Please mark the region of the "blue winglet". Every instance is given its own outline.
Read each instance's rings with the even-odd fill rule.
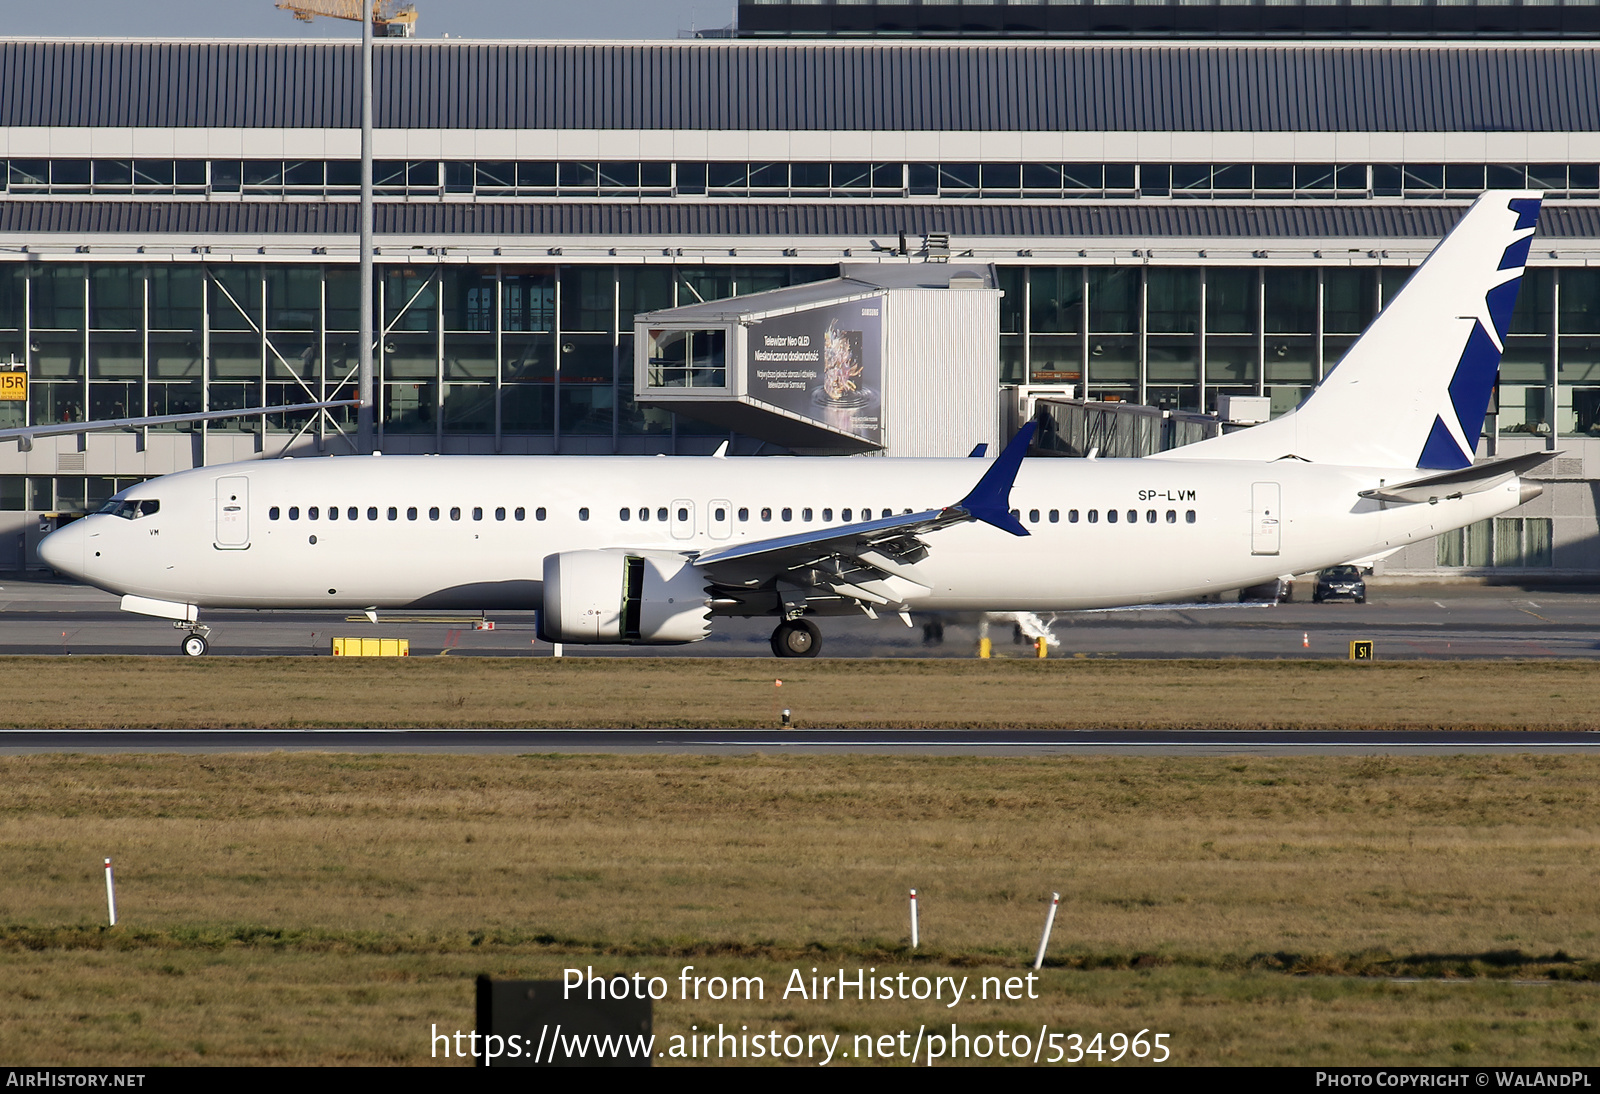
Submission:
[[[1038,428],[1036,421],[1029,421],[1013,438],[972,490],[956,505],[976,519],[1018,536],[1026,536],[1031,533],[1011,514],[1009,500],[1011,490],[1022,461]]]

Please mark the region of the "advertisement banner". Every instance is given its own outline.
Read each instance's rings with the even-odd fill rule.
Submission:
[[[875,444],[884,445],[882,414],[882,312],[884,293],[872,297],[820,307],[755,323],[749,329],[748,373],[745,391],[748,396]]]

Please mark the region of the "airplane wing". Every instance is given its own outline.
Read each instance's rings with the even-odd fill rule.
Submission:
[[[786,607],[800,608],[810,596],[821,595],[855,600],[870,615],[877,606],[903,613],[909,600],[929,591],[912,568],[928,553],[926,537],[940,529],[977,520],[1022,537],[1030,533],[1010,512],[1009,499],[1012,484],[1037,426],[1032,421],[1023,427],[965,497],[950,506],[755,541],[701,553],[694,562],[715,585],[736,588],[765,588],[774,584]]]
[[[23,451],[29,450],[33,439],[37,437],[74,434],[98,431],[232,418],[254,415],[298,412],[344,406],[358,406],[358,400],[336,400],[332,401],[263,407],[257,407],[132,418],[107,419],[70,423],[57,423],[0,429],[0,440],[19,439]]]

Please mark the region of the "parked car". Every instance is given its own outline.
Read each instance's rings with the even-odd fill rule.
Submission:
[[[1313,595],[1313,602],[1320,603],[1332,599],[1350,599],[1357,603],[1364,603],[1366,590],[1364,580],[1358,567],[1351,565],[1341,565],[1322,570],[1318,575],[1316,586]]]

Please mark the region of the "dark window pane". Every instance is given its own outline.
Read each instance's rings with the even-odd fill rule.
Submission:
[[[381,187],[399,188],[405,185],[406,166],[404,161],[375,160],[373,166],[374,186]]]
[[[599,185],[603,187],[626,189],[636,189],[639,185],[639,162],[604,162],[599,165]]]
[[[1565,191],[1568,184],[1566,166],[1561,164],[1541,164],[1528,166],[1528,187],[1532,189]]]
[[[644,188],[668,189],[672,186],[672,164],[665,162],[647,162],[639,165],[639,185]]]
[[[975,164],[940,164],[939,169],[939,187],[941,191],[956,191],[977,189],[979,185],[979,166]]]
[[[1452,164],[1446,166],[1446,188],[1453,190],[1482,190],[1485,184],[1485,169],[1483,165],[1473,164]]]
[[[707,186],[707,164],[695,162],[683,162],[676,165],[675,175],[677,192],[681,194],[703,194]]]
[[[1336,171],[1336,186],[1342,190],[1354,190],[1365,191],[1367,187],[1367,169],[1365,165],[1340,165]]]
[[[1291,190],[1294,183],[1294,169],[1292,165],[1278,164],[1256,164],[1254,171],[1254,189],[1259,190]]]
[[[1131,165],[1117,165],[1109,170],[1105,165],[1095,164],[1067,164],[1062,171],[1062,183],[1066,189],[1099,190],[1108,185],[1118,188],[1131,188],[1133,184],[1133,169]],[[1117,182],[1108,182],[1108,170],[1116,176]]]
[[[268,187],[282,186],[283,165],[281,161],[269,160],[250,160],[243,163],[243,182],[245,186]]]
[[[133,176],[132,162],[127,160],[94,160],[93,165],[93,181],[96,186],[122,186],[131,185]]]
[[[51,186],[87,186],[90,182],[90,162],[86,160],[52,160],[50,166]]]
[[[320,188],[324,183],[324,162],[320,160],[290,161],[284,165],[284,180],[286,185]]]
[[[1213,189],[1220,190],[1249,191],[1252,187],[1252,167],[1247,164],[1227,164],[1213,167]]]
[[[1178,164],[1171,167],[1171,187],[1173,191],[1210,190],[1210,165]]]
[[[1105,189],[1130,190],[1135,188],[1136,166],[1131,164],[1107,164],[1104,168]],[[1073,172],[1081,169],[1072,168]]]
[[[1435,164],[1409,164],[1404,166],[1404,189],[1409,190],[1438,190],[1443,188],[1443,165]]]
[[[748,165],[743,163],[709,163],[707,167],[707,187],[719,189],[742,188],[747,185],[748,173]]]
[[[437,187],[439,183],[439,162],[431,161],[411,161],[406,164],[406,180],[408,186],[419,187]]]
[[[854,188],[866,188],[870,186],[871,178],[871,168],[869,164],[855,163],[837,163],[832,165],[832,184],[835,189]]]
[[[509,161],[480,161],[475,164],[475,182],[478,189],[510,189],[516,185],[516,164]]]
[[[556,183],[556,164],[548,161],[525,161],[516,163],[516,179],[518,187],[549,188],[554,187]]]
[[[1569,166],[1569,187],[1573,190],[1591,190],[1600,189],[1600,165],[1592,164],[1574,164]]]
[[[1332,165],[1324,164],[1301,165],[1294,166],[1294,182],[1296,190],[1328,190],[1334,187],[1334,170]]]
[[[133,177],[135,185],[169,186],[175,183],[174,162],[170,160],[138,160],[133,162]],[[201,169],[199,183],[204,182],[203,163]],[[190,166],[192,161],[185,161],[185,166]]]
[[[1024,164],[1022,168],[1022,183],[1025,188],[1032,189],[1059,190],[1062,185],[1062,170],[1059,164]]]
[[[451,161],[444,164],[445,180],[445,188],[447,193],[472,193],[474,188],[475,174],[474,166],[471,162]]]
[[[750,165],[749,185],[753,188],[774,189],[788,189],[788,163],[759,163]]]
[[[903,165],[896,163],[894,164],[874,164],[872,170],[872,187],[879,189],[902,189],[904,185],[904,177]]]
[[[928,195],[937,193],[938,187],[938,170],[935,165],[927,164],[909,164],[908,169],[908,187],[911,195]]]
[[[1170,191],[1170,179],[1171,171],[1169,165],[1156,165],[1146,164],[1139,167],[1139,189],[1144,195],[1159,196],[1167,195]]]
[[[331,187],[358,187],[360,183],[360,163],[356,161],[341,160],[327,162],[325,169],[326,177],[326,184]]]
[[[562,188],[587,189],[598,186],[598,165],[590,162],[570,162],[564,161],[559,164],[558,176],[559,184]]]
[[[981,168],[981,177],[983,188],[990,189],[1017,190],[1021,188],[1021,164],[984,164]]]
[[[1526,177],[1525,168],[1521,165],[1489,165],[1486,170],[1486,183],[1488,188],[1515,189],[1522,189],[1526,184]]]
[[[791,184],[794,189],[826,189],[829,185],[830,178],[829,165],[825,163],[796,163],[791,165]]]

